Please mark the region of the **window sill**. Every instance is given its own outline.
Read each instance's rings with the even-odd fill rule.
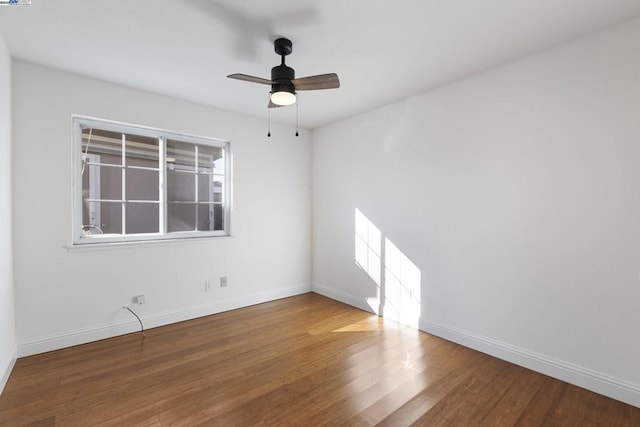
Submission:
[[[213,236],[191,237],[160,239],[130,241],[108,242],[89,243],[66,245],[62,247],[68,252],[77,252],[96,250],[104,250],[130,248],[135,248],[182,244],[205,243],[210,243],[214,241],[227,240],[234,238],[230,235],[226,236]]]

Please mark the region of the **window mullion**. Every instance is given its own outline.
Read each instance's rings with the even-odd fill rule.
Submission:
[[[231,202],[231,162],[230,149],[228,145],[224,149],[224,165],[225,165],[223,181],[224,185],[223,192],[223,198],[224,228],[227,233],[230,233],[230,215],[231,210],[230,206]]]
[[[159,214],[159,230],[160,234],[165,235],[167,232],[167,181],[166,170],[167,169],[166,162],[166,137],[159,137]]]
[[[199,154],[198,145],[194,145],[195,155],[195,160],[194,164],[195,174],[194,173],[195,181],[195,218],[194,231],[198,230],[199,219],[198,216],[199,212],[198,205],[198,199],[199,195],[198,190],[199,178],[198,174]]]
[[[126,235],[126,172],[126,134],[122,132],[121,145],[121,152],[122,150],[121,159],[121,175],[122,207],[121,211],[122,231],[122,235]]]

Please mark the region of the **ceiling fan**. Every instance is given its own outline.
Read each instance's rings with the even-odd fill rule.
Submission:
[[[271,80],[239,73],[228,75],[227,77],[239,80],[267,85],[271,85],[270,100],[268,106],[270,108],[292,105],[296,102],[296,95],[297,91],[328,89],[339,88],[340,84],[337,74],[333,73],[311,76],[299,78],[295,78],[295,70],[285,65],[285,56],[289,55],[292,51],[292,43],[289,39],[283,38],[279,38],[274,41],[274,48],[276,53],[281,56],[281,64],[272,68],[271,73]]]

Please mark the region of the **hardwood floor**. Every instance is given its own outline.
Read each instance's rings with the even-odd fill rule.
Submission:
[[[562,382],[412,329],[384,322],[378,317],[312,293],[149,330],[145,339],[138,333],[19,359],[0,399],[0,425],[120,426],[271,425],[368,425],[401,426],[408,425],[453,426],[489,425],[554,426],[640,426],[640,409]]]

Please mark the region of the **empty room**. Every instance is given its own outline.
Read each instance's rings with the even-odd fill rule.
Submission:
[[[640,2],[636,0],[370,0],[180,0],[92,1],[0,0],[0,426],[389,425],[640,426]]]

